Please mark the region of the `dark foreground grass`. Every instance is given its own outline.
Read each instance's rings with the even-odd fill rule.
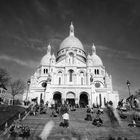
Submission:
[[[4,123],[9,120],[9,119],[17,114],[24,112],[26,110],[22,107],[18,106],[12,106],[4,105],[0,105],[0,126],[4,124],[2,123]]]

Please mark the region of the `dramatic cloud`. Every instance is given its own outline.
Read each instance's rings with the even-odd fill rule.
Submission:
[[[79,38],[83,44],[86,52],[91,54],[92,48],[93,42],[97,49],[97,54],[101,57],[106,68],[112,75],[114,88],[121,91],[124,96],[127,92],[127,89],[125,89],[125,81],[128,79],[133,82],[133,87],[137,90],[140,86],[140,81],[138,77],[140,69],[140,47],[140,38],[139,40],[140,32],[140,1],[136,0],[118,0],[114,1],[110,0],[74,0],[28,0],[5,0],[0,2],[0,49],[0,62],[1,66],[5,67],[16,77],[24,77],[29,78],[34,72],[41,59],[46,53],[48,44],[51,44],[52,48],[52,53],[56,54],[59,48],[61,41],[66,38],[69,34],[69,26],[71,21],[73,21],[75,29],[75,36]],[[12,62],[11,66],[8,62]]]
[[[40,63],[30,60],[24,61],[17,58],[14,58],[10,56],[4,55],[0,55],[0,60],[3,60],[13,62],[18,64],[19,65],[31,68],[36,68],[39,64]]]

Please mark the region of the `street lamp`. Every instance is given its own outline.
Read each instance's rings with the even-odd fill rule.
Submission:
[[[128,79],[126,83],[127,84],[129,93],[129,97],[131,95],[130,90],[130,84],[131,84]]]
[[[48,82],[51,82],[51,78],[50,73],[47,78],[47,80],[46,80],[42,83],[42,87],[44,87],[44,102],[45,100],[45,93],[47,86]]]
[[[27,103],[28,99],[29,88],[31,81],[30,83],[30,79],[28,79],[27,84],[27,92],[25,101],[26,101]]]
[[[91,75],[90,80],[91,85],[93,82],[93,75]]]

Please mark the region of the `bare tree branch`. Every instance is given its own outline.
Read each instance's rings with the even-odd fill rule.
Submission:
[[[10,77],[8,73],[5,69],[1,68],[0,69],[0,85],[7,86],[9,83],[11,78]]]
[[[12,82],[11,81],[10,87],[11,85],[11,94],[13,97],[13,101],[14,99],[14,97],[19,94],[23,94],[24,92],[25,87],[25,83],[21,80],[16,80]]]
[[[140,90],[139,88],[136,92],[135,90],[135,95],[136,97],[140,97]]]

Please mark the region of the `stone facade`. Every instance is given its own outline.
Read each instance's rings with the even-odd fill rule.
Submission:
[[[96,53],[96,48],[93,43],[92,50],[92,55],[87,55],[81,42],[74,34],[74,27],[72,23],[70,26],[70,32],[68,37],[62,41],[56,56],[53,54],[51,54],[51,45],[48,45],[47,53],[42,59],[40,65],[35,72],[33,76],[31,76],[29,89],[28,94],[28,99],[31,100],[34,98],[37,98],[39,104],[42,99],[45,103],[47,102],[50,104],[55,101],[58,103],[64,103],[65,100],[71,104],[75,103],[83,106],[88,105],[92,106],[93,105],[99,105],[103,107],[107,101],[112,101],[115,108],[119,100],[118,92],[113,91],[112,86],[112,77],[106,71],[101,59]],[[45,82],[46,86],[42,86]]]

